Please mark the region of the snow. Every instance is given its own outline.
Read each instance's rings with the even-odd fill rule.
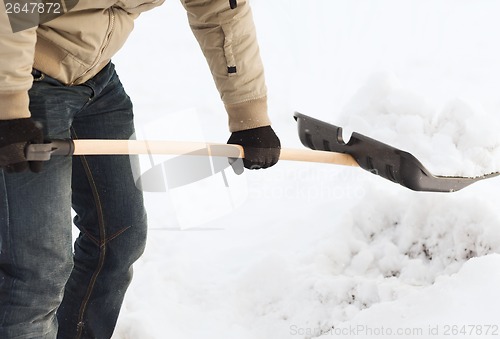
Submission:
[[[134,279],[127,295],[113,339],[269,338],[362,337],[403,337],[477,337],[481,334],[498,335],[500,294],[500,214],[497,207],[499,179],[488,179],[453,194],[415,193],[357,168],[282,161],[270,170],[248,172],[238,178],[225,169],[230,188],[218,195],[222,178],[166,193],[146,193],[150,230],[146,252],[136,265]],[[500,3],[494,0],[380,0],[332,1],[252,0],[269,90],[269,104],[273,125],[285,147],[301,147],[292,115],[295,110],[344,127],[346,135],[354,130],[413,153],[433,174],[474,176],[500,170],[500,138],[499,129],[500,49],[498,42]],[[119,74],[135,103],[138,131],[168,139],[226,141],[228,136],[225,114],[204,59],[188,27],[184,11],[178,1],[169,1],[164,6],[140,17],[128,44],[115,60]],[[152,166],[149,159],[141,159],[144,167]],[[214,202],[223,207],[214,215]],[[193,194],[205,195],[207,199],[194,199]]]
[[[465,101],[457,98],[445,103],[442,109],[432,107],[425,99],[410,91],[405,90],[393,74],[377,74],[372,76],[362,88],[356,93],[339,118],[349,128],[363,134],[367,134],[381,141],[402,149],[409,150],[420,160],[429,167],[431,173],[439,175],[477,176],[497,171],[500,166],[500,136],[497,132],[500,128],[500,119],[473,107]]]

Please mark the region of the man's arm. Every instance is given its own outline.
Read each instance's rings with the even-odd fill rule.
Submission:
[[[40,162],[28,162],[25,155],[25,145],[34,142],[39,143],[43,142],[43,134],[39,126],[34,123],[30,117],[28,91],[32,85],[33,79],[31,75],[36,39],[36,28],[13,33],[4,6],[0,5],[0,169],[4,169],[8,172],[21,172],[29,169],[34,172],[39,172],[42,166]]]
[[[0,5],[0,120],[4,120],[24,118],[30,117],[28,90],[31,88],[33,79],[31,73],[34,58],[34,54],[36,39],[36,28],[29,29],[14,33],[12,31],[8,16],[7,16],[4,5]]]
[[[206,58],[229,117],[229,130],[235,132],[271,125],[267,112],[267,91],[265,83],[263,65],[260,57],[255,28],[250,7],[247,0],[239,0],[236,8],[231,10],[229,0],[181,0],[187,11],[190,25],[194,34],[197,39]]]

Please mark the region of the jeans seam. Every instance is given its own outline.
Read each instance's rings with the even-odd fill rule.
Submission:
[[[105,244],[107,244],[122,234],[126,231],[132,227],[130,226],[128,226],[111,235],[110,237],[105,240]]]
[[[102,210],[102,206],[94,179],[93,178],[91,171],[85,156],[82,156],[81,159],[90,184],[94,195],[96,207],[98,215],[98,220],[101,240],[103,242],[98,245],[100,250],[98,266],[92,276],[88,287],[87,292],[83,300],[79,313],[78,320],[77,324],[78,328],[77,338],[81,338],[83,333],[84,321],[83,321],[85,312],[96,282],[99,275],[104,265],[106,254],[106,246],[105,237],[106,239],[104,220]]]
[[[92,242],[98,246],[102,246],[106,245],[113,240],[122,234],[126,231],[132,227],[128,226],[124,228],[111,235],[102,243],[97,238],[92,235],[83,227],[82,226],[82,231],[84,235],[88,237]]]
[[[82,226],[83,230],[82,231],[84,235],[90,239],[95,245],[100,246],[101,246],[99,239],[98,239],[92,235],[83,227]]]
[[[84,326],[84,321],[83,321],[87,306],[94,288],[98,277],[104,265],[106,254],[106,236],[104,219],[102,210],[102,206],[97,187],[88,163],[85,156],[81,156],[82,163],[94,196],[98,218],[98,223],[101,239],[98,244],[98,248],[100,249],[98,265],[91,278],[88,288],[81,305],[78,317],[77,324],[78,329],[76,339],[78,339],[82,337]],[[73,129],[73,133],[76,139],[77,139],[76,133]]]

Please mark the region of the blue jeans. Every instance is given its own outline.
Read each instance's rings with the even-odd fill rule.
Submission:
[[[45,163],[42,173],[34,174],[30,172],[10,174],[0,170],[0,338],[111,338],[125,293],[132,277],[132,265],[144,251],[146,236],[146,216],[141,192],[135,186],[132,167],[138,161],[128,156],[77,156],[72,157],[56,157]],[[50,139],[62,138],[101,139],[127,139],[134,133],[132,105],[115,72],[111,63],[84,85],[68,87],[54,79],[34,70],[34,85],[30,91],[30,108],[34,120],[43,123],[45,136]],[[72,249],[71,207],[77,213],[73,221],[81,232]]]

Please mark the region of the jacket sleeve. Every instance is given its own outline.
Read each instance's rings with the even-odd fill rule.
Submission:
[[[225,105],[229,120],[229,128],[231,132],[264,126],[271,124],[267,112],[267,92],[264,75],[264,70],[260,55],[253,18],[248,0],[239,0],[236,8],[231,9],[228,0],[181,0],[188,14],[188,19],[192,30],[206,58],[218,90]]]
[[[0,4],[0,120],[5,120],[30,117],[28,90],[31,88],[33,80],[31,73],[34,57],[34,52],[36,40],[36,28],[27,29],[19,32],[13,33],[8,17],[4,8]]]

